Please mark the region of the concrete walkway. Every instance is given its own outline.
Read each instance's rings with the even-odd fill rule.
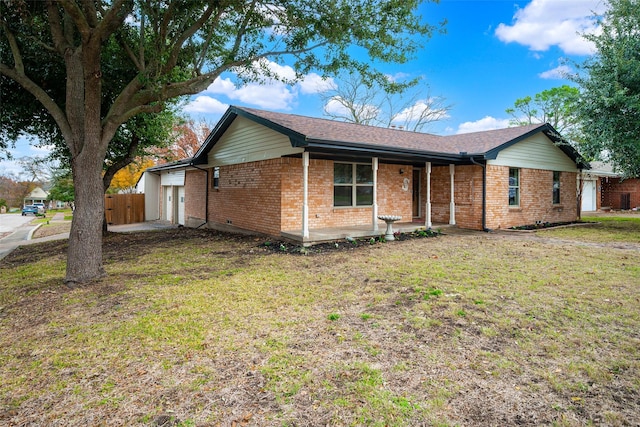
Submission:
[[[21,246],[56,240],[63,240],[69,238],[69,233],[65,233],[34,239],[32,237],[34,233],[42,224],[35,225],[27,224],[15,230],[12,234],[0,239],[0,261],[18,247]],[[156,230],[177,227],[176,225],[163,221],[151,221],[147,222],[123,225],[116,225],[108,226],[108,231],[121,233]],[[56,213],[50,220],[50,222],[64,221],[64,214],[60,213]]]

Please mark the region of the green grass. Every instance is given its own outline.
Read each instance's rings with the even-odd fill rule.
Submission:
[[[609,216],[603,217],[592,217],[586,216],[581,219],[586,222],[594,222],[598,224],[578,227],[571,227],[538,231],[537,233],[541,236],[574,239],[597,243],[604,242],[640,243],[640,214],[633,216],[623,216],[617,217]]]
[[[259,240],[211,237],[203,231],[183,230],[166,238],[161,233],[154,244],[138,241],[138,235],[115,235],[104,254],[108,277],[93,285],[69,291],[61,283],[66,263],[59,242],[41,246],[44,256],[22,260],[20,250],[0,265],[0,414],[8,414],[5,422],[19,424],[34,414],[42,424],[89,425],[104,419],[117,419],[127,425],[149,425],[156,416],[167,413],[185,425],[221,424],[292,425],[304,424],[373,426],[515,424],[520,413],[528,423],[546,425],[633,424],[640,413],[640,301],[638,249],[619,249],[619,233],[637,238],[636,221],[606,220],[600,226],[569,229],[578,244],[547,239],[556,231],[544,231],[544,239],[445,236],[372,246],[315,256],[292,255],[259,248]]]

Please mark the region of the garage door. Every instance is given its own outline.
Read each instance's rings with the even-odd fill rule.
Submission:
[[[178,224],[184,225],[185,223],[185,190],[184,186],[180,186],[179,188],[178,186]]]
[[[582,212],[596,211],[596,180],[586,180],[583,182],[582,201],[582,206],[581,208]]]

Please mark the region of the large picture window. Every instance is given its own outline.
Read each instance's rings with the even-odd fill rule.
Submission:
[[[373,203],[373,172],[371,164],[334,163],[334,206],[339,207],[371,206]]]
[[[520,206],[520,169],[514,168],[509,168],[509,206],[515,207]]]
[[[553,204],[559,204],[560,202],[560,172],[554,170],[553,175],[553,195],[552,193],[553,200]]]

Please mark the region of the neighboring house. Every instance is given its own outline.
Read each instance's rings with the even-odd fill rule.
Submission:
[[[385,225],[377,215],[399,215],[405,223],[428,227],[434,224],[449,224],[468,229],[487,230],[544,222],[574,221],[577,217],[576,183],[579,169],[589,167],[569,144],[561,144],[561,138],[551,126],[544,124],[449,136],[439,136],[231,106],[193,158],[148,169],[145,173],[146,218],[167,220],[188,226],[246,230],[310,243],[321,240],[325,229],[360,228],[370,235],[382,234]]]
[[[32,205],[34,203],[42,203],[46,206],[49,207],[47,200],[49,193],[39,186],[36,186],[24,199],[23,204],[24,206],[28,205]]]
[[[35,203],[43,203],[47,209],[59,209],[67,207],[69,203],[59,201],[51,200],[48,201],[49,193],[48,191],[39,186],[35,187],[23,201],[23,205],[31,205]]]
[[[584,212],[600,210],[623,210],[640,209],[640,179],[636,178],[629,178],[623,179],[621,174],[614,172],[611,164],[604,162],[591,162],[591,166],[590,170],[583,172],[582,177],[583,181],[582,210]]]

